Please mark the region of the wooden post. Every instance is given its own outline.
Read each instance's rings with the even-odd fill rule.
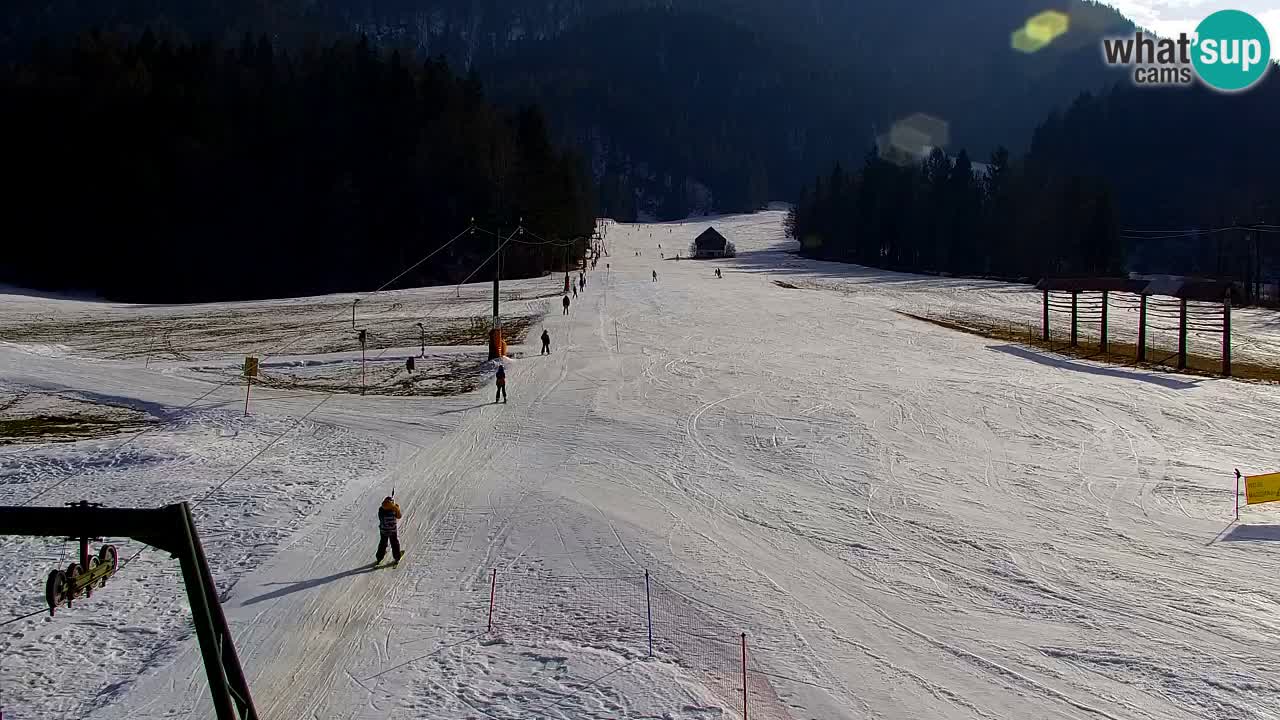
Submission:
[[[1178,352],[1178,369],[1185,369],[1187,365],[1187,300],[1183,297],[1180,301],[1179,333]]]
[[[1222,375],[1230,377],[1232,373],[1231,366],[1231,344],[1230,340],[1231,328],[1231,290],[1228,289],[1224,298],[1223,313],[1222,359]]]
[[[1145,293],[1140,296],[1140,309],[1137,348],[1137,359],[1140,363],[1146,360],[1147,313],[1148,297]]]
[[[1102,295],[1101,334],[1101,340],[1100,349],[1101,353],[1105,355],[1108,350],[1108,291],[1103,290]]]
[[[1071,328],[1070,343],[1072,347],[1078,346],[1078,312],[1077,305],[1079,291],[1073,290],[1071,296]]]
[[[243,373],[246,378],[246,389],[245,416],[247,417],[249,413],[250,391],[253,377],[257,375],[259,362],[257,357],[251,356],[246,356],[244,364]]]
[[[1048,342],[1050,338],[1049,307],[1049,292],[1047,289],[1042,292],[1042,316],[1043,340]]]

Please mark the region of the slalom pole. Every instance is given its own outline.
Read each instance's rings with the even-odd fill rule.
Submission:
[[[1241,477],[1241,474],[1237,467],[1235,470],[1236,484],[1235,494],[1233,500],[1234,505],[1235,519],[1239,520],[1239,489]]]

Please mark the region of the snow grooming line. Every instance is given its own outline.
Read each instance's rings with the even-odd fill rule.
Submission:
[[[519,641],[535,645],[556,640],[589,651],[612,651],[628,661],[609,672],[610,676],[642,661],[665,663],[695,675],[702,685],[727,708],[736,708],[745,720],[749,717],[773,720],[793,720],[769,678],[832,690],[810,681],[763,671],[759,664],[761,641],[752,639],[748,653],[748,633],[729,630],[727,623],[708,617],[708,611],[677,591],[660,584],[649,572],[634,576],[564,577],[549,575],[539,571],[513,572],[494,568],[484,584],[488,597],[488,634],[496,644]],[[581,686],[582,690],[604,679],[604,675]]]

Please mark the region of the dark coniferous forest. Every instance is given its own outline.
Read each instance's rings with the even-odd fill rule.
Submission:
[[[549,244],[512,244],[503,254],[504,275],[525,277],[563,266],[570,239],[582,249],[595,224],[590,181],[582,159],[551,144],[542,114],[536,107],[503,112],[487,103],[476,80],[460,78],[442,61],[418,62],[359,40],[285,52],[264,38],[246,37],[238,47],[165,42],[148,31],[132,42],[93,32],[66,49],[37,48],[30,59],[0,73],[0,106],[7,108],[0,148],[11,183],[0,205],[8,225],[0,280],[30,287],[95,291],[113,299],[167,302],[296,295],[375,288],[475,222],[492,231],[509,233],[519,221]],[[398,286],[459,281],[494,251],[495,237],[478,233],[466,236],[398,282]]]
[[[19,0],[1,44],[0,95],[11,129],[0,140],[15,188],[0,203],[15,230],[0,280],[36,287],[96,290],[117,298],[184,300],[323,292],[373,286],[465,227],[470,217],[494,231],[512,228],[521,216],[532,231],[554,242],[589,234],[594,212],[625,221],[754,210],[771,200],[797,201],[792,229],[811,255],[909,270],[1006,276],[1133,271],[1237,276],[1280,273],[1280,232],[1202,231],[1257,222],[1280,227],[1280,144],[1274,141],[1280,86],[1277,71],[1252,90],[1231,97],[1198,88],[1142,89],[1100,62],[1099,37],[1133,30],[1114,9],[1088,0],[1066,2],[1071,30],[1035,54],[1010,49],[1009,32],[1044,6],[1031,0],[889,3],[818,0],[794,6],[765,0],[392,0],[192,1],[174,10],[153,0],[75,0],[56,6]],[[948,122],[951,142],[924,162],[896,164],[866,149],[895,122],[918,111]],[[493,237],[465,237],[402,283],[457,282],[491,252]],[[505,257],[507,274],[540,273],[562,262],[557,245],[521,245]],[[98,23],[119,33],[75,34]],[[269,30],[272,42],[237,31]]]
[[[789,229],[811,256],[903,270],[1034,278],[1050,275],[1088,275],[1136,272],[1197,275],[1264,281],[1280,273],[1280,178],[1272,170],[1280,160],[1280,144],[1275,142],[1275,113],[1280,107],[1280,76],[1274,71],[1246,93],[1225,95],[1202,89],[1159,89],[1116,86],[1101,94],[1084,93],[1063,112],[1054,112],[1036,129],[1029,151],[1018,156],[1000,148],[988,158],[971,158],[963,150],[952,160],[939,149],[922,164],[895,165],[873,151],[861,167],[846,171],[841,166],[809,183],[789,221]],[[987,162],[987,168],[974,172],[971,161]]]

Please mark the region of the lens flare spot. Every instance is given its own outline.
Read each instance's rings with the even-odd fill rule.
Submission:
[[[880,156],[884,159],[902,165],[914,164],[926,157],[935,148],[942,148],[950,143],[949,124],[945,120],[923,113],[916,113],[894,123],[888,133],[878,137],[877,142]]]
[[[1024,53],[1034,53],[1046,47],[1069,30],[1070,24],[1070,17],[1065,13],[1054,10],[1046,10],[1027,20],[1023,27],[1011,33],[1011,48]]]

